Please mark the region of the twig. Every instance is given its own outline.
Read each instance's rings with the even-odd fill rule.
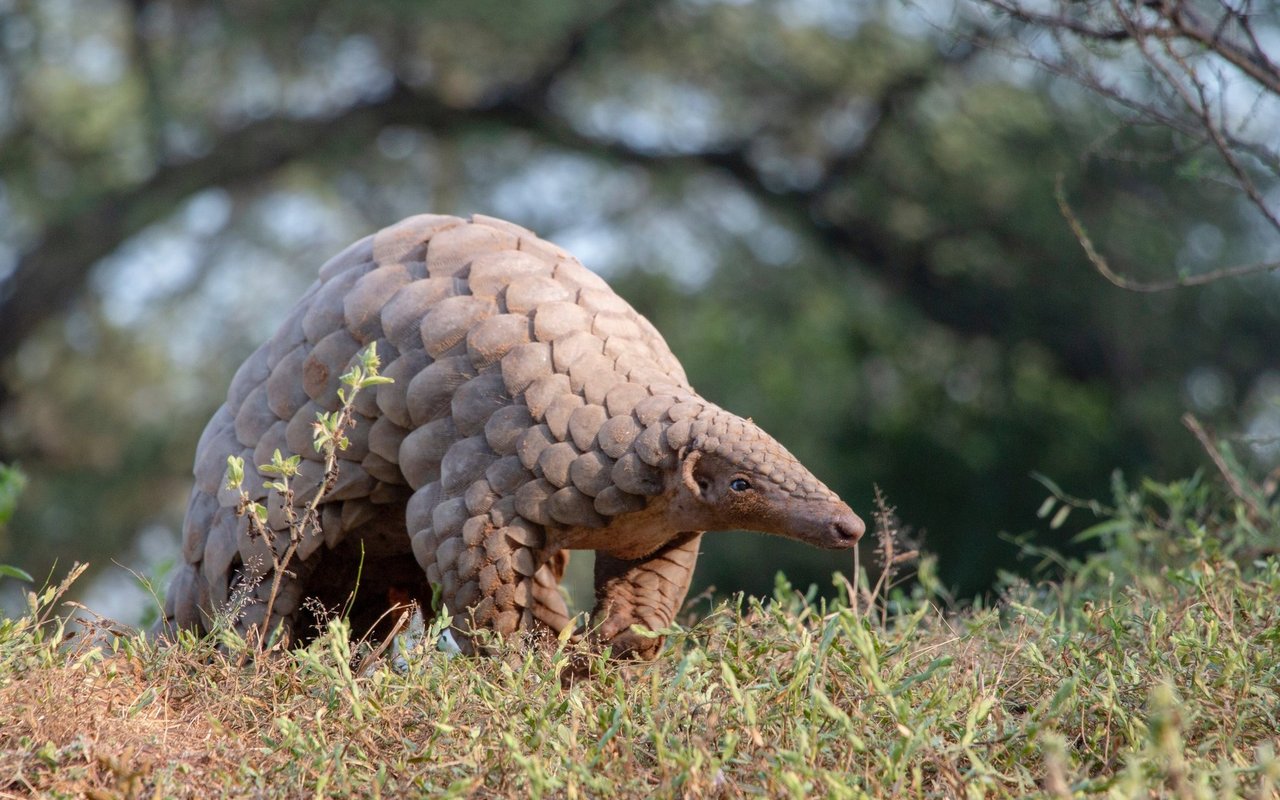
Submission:
[[[1247,14],[1224,5],[1219,13],[1205,17],[1186,0],[1112,1],[1084,8],[1059,0],[1045,13],[1020,0],[982,0],[1019,23],[1049,33],[1059,45],[1059,52],[1051,57],[1032,50],[1008,51],[1122,106],[1129,113],[1186,137],[1199,146],[1211,146],[1226,169],[1219,179],[1247,198],[1274,230],[1280,231],[1280,216],[1267,202],[1265,190],[1255,179],[1255,168],[1276,175],[1280,160],[1268,140],[1250,141],[1241,139],[1244,122],[1227,120],[1225,101],[1215,104],[1199,65],[1202,56],[1215,60],[1209,64],[1221,72],[1227,64],[1246,73],[1263,92],[1280,98],[1280,71],[1260,46]],[[1066,198],[1061,173],[1055,181],[1055,196],[1060,210],[1094,268],[1114,286],[1137,292],[1160,292],[1280,269],[1280,260],[1228,266],[1202,273],[1149,282],[1131,279],[1116,272],[1097,249]],[[1125,44],[1146,65],[1159,96],[1154,102],[1099,76],[1099,71],[1070,46],[1072,38],[1087,50],[1093,40]],[[1081,11],[1092,18],[1078,18]]]
[[[1145,36],[1135,35],[1133,41],[1146,62],[1161,75],[1182,101],[1191,115],[1197,118],[1201,128],[1210,138],[1222,158],[1240,183],[1238,188],[1244,191],[1250,200],[1276,229],[1280,231],[1280,221],[1268,206],[1265,199],[1234,154],[1231,146],[1223,132],[1223,125],[1213,120],[1204,84],[1182,55],[1176,52],[1170,39],[1161,39],[1161,46],[1169,60],[1178,66],[1195,90],[1194,95],[1165,63],[1149,50]],[[1280,84],[1270,90],[1280,95]],[[1119,11],[1118,0],[1113,0],[1113,4]]]
[[[1236,17],[1237,22],[1253,44],[1255,52],[1250,54],[1238,45],[1222,36],[1220,30],[1212,28],[1198,18],[1187,2],[1155,3],[1156,10],[1174,29],[1177,35],[1199,43],[1236,67],[1271,93],[1280,95],[1280,72],[1260,48],[1251,26],[1244,17]],[[1224,27],[1230,15],[1228,11],[1218,27]]]
[[[1205,430],[1199,421],[1190,412],[1182,416],[1182,423],[1193,433],[1225,480],[1234,495],[1249,506],[1253,517],[1257,519],[1264,518],[1266,513],[1258,499],[1259,489],[1254,486],[1246,488],[1238,475],[1231,470],[1218,449],[1214,440]]]
[[[380,658],[392,645],[395,639],[408,625],[412,618],[415,605],[414,603],[392,605],[374,622],[374,628],[389,615],[395,615],[395,619],[392,629],[376,648],[366,656],[362,660],[355,672],[359,676],[367,675]]]
[[[1226,267],[1194,275],[1186,275],[1160,281],[1144,282],[1131,279],[1116,273],[1102,254],[1098,252],[1082,223],[1067,200],[1064,185],[1064,174],[1060,172],[1055,176],[1055,196],[1059,209],[1094,268],[1113,285],[1130,291],[1148,293],[1167,291],[1173,289],[1205,285],[1222,279],[1242,277],[1280,269],[1280,261],[1259,263]]]

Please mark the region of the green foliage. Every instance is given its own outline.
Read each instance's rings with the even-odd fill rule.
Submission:
[[[239,665],[235,641],[183,637],[166,650],[133,635],[77,637],[67,648],[65,621],[52,611],[70,581],[32,598],[26,615],[0,624],[0,770],[17,793],[267,794],[346,796],[673,796],[874,797],[1275,796],[1280,778],[1274,735],[1280,683],[1280,559],[1250,551],[1256,534],[1236,517],[1232,502],[1197,479],[1130,489],[1117,484],[1118,507],[1095,506],[1101,522],[1091,533],[1120,548],[1069,563],[1062,583],[1010,584],[995,605],[945,615],[922,587],[894,599],[897,612],[887,617],[797,591],[779,575],[771,602],[737,596],[702,618],[664,630],[670,644],[654,665],[623,667],[562,642],[546,650],[506,642],[492,658],[449,658],[428,646],[407,650],[399,668],[372,643],[351,643],[349,627],[338,619],[307,648]],[[596,677],[563,688],[559,675],[578,657],[593,660]],[[1072,500],[1056,497],[1044,510],[1048,518]]]
[[[1226,487],[1213,483],[1199,473],[1190,478],[1164,483],[1145,478],[1132,488],[1119,471],[1112,474],[1111,505],[1070,496],[1048,478],[1039,477],[1051,493],[1037,513],[1054,527],[1061,525],[1073,511],[1092,516],[1095,521],[1075,535],[1075,543],[1084,547],[1088,555],[1069,557],[1027,541],[1021,542],[1023,554],[1036,561],[1033,571],[1062,579],[1061,591],[1091,595],[1102,585],[1118,592],[1136,583],[1158,584],[1170,580],[1193,580],[1202,564],[1247,564],[1279,552],[1275,533],[1280,527],[1280,506],[1274,497],[1268,502],[1261,488],[1253,485],[1243,467],[1235,459],[1229,442],[1215,444],[1229,476]],[[1005,576],[1007,581],[1021,581],[1017,577]]]

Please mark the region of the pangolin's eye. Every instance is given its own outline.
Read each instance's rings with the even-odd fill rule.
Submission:
[[[751,488],[750,482],[743,478],[734,478],[729,485],[730,489],[736,492],[741,492],[746,491]]]

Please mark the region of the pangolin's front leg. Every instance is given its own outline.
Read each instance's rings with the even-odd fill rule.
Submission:
[[[592,616],[596,626],[592,636],[599,644],[612,646],[612,657],[648,660],[656,657],[662,645],[662,638],[649,638],[638,635],[630,627],[635,624],[654,630],[668,627],[687,594],[694,569],[702,532],[685,532],[652,554],[637,560],[625,560],[598,553],[595,564],[596,608]]]
[[[569,550],[558,550],[543,557],[543,562],[530,581],[530,603],[529,610],[533,619],[532,632],[535,636],[546,637],[549,633],[550,641],[554,642],[556,637],[566,628],[572,626],[572,618],[569,613],[565,597],[561,594],[559,586],[569,562]]]

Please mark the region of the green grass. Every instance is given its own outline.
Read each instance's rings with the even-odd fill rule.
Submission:
[[[53,612],[63,586],[32,597],[29,614],[0,624],[0,795],[127,797],[143,796],[744,797],[1276,797],[1280,776],[1277,735],[1280,725],[1280,563],[1266,543],[1275,540],[1274,520],[1196,481],[1116,489],[1116,507],[1095,506],[1098,555],[1071,563],[1046,553],[1058,579],[1034,584],[1012,579],[997,602],[944,614],[931,599],[928,561],[912,595],[877,596],[875,605],[816,602],[781,582],[774,598],[706,606],[668,634],[669,649],[652,665],[624,666],[598,661],[598,676],[564,689],[558,675],[575,653],[506,647],[493,658],[449,658],[434,650],[411,653],[407,670],[396,671],[384,659],[356,668],[369,646],[351,644],[341,622],[305,650],[260,658],[240,667],[235,653],[189,637],[169,649],[98,628],[68,638],[66,620]]]

